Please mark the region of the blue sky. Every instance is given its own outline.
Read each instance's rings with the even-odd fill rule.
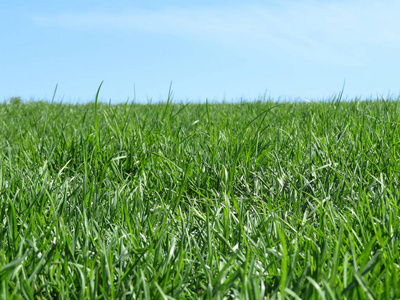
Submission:
[[[340,91],[345,80],[345,96],[350,97],[400,96],[400,17],[400,1],[347,0],[331,1],[292,0],[274,1],[165,1],[3,1],[0,5],[0,101],[18,95],[25,99],[51,99],[56,84],[58,84],[56,100],[66,102],[92,102],[98,86],[104,80],[100,96],[103,101],[117,103],[136,98],[137,102],[165,100],[171,81],[175,101],[234,100],[244,99],[253,100],[266,95],[275,99],[308,100],[325,99]]]

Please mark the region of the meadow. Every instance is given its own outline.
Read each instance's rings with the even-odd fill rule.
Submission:
[[[83,104],[73,104],[38,101],[24,102],[17,98],[0,103],[0,299],[330,299],[400,299],[400,201],[400,100],[342,100],[337,96],[326,102],[301,103],[266,100],[236,103],[176,103],[169,98],[165,103],[147,104],[130,103],[114,105],[99,102]]]

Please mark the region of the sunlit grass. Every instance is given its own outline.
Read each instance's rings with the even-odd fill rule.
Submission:
[[[400,299],[400,248],[399,241],[400,101],[341,101],[336,99],[323,103],[276,103],[269,101],[215,104],[148,104],[109,105],[101,103],[78,105],[38,102],[23,103],[15,99],[0,105],[0,299],[108,298],[117,299],[183,299],[187,298],[294,299]]]

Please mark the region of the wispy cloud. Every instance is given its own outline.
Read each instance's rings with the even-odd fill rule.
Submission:
[[[314,62],[320,63],[354,65],[354,66],[368,64],[372,59],[371,50],[387,47],[400,46],[400,19],[395,15],[400,9],[400,2],[396,1],[343,1],[339,3],[331,1],[286,1],[272,8],[267,5],[245,5],[229,7],[204,8],[194,7],[181,8],[169,7],[158,10],[143,10],[130,9],[120,13],[102,11],[78,13],[63,13],[50,16],[46,15],[37,15],[32,17],[33,22],[40,26],[48,26],[80,31],[97,30],[154,33],[211,42],[240,51],[247,49],[263,53],[272,47],[289,55]]]

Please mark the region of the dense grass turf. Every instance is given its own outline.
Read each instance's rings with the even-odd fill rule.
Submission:
[[[400,169],[400,102],[383,100],[321,103],[275,103],[267,101],[235,104],[202,104],[108,105],[99,103],[76,105],[39,102],[21,103],[15,100],[0,105],[0,288],[2,299],[100,298],[137,299],[233,298],[248,299],[317,299],[400,299],[399,173]]]

